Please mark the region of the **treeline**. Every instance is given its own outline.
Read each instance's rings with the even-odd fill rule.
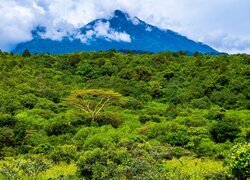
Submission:
[[[83,176],[87,179],[140,179],[144,177],[148,179],[231,179],[247,179],[250,175],[250,144],[250,56],[245,54],[233,55],[204,55],[196,53],[192,56],[187,56],[182,52],[178,53],[138,54],[109,51],[93,53],[75,53],[64,55],[32,55],[26,52],[22,55],[0,52],[0,159],[0,178],[24,178],[28,177],[54,179],[79,179]]]

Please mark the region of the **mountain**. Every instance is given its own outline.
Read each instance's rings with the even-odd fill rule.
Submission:
[[[61,40],[54,40],[46,36],[47,29],[43,27],[39,27],[32,31],[33,39],[30,41],[18,44],[12,53],[22,53],[26,48],[32,53],[43,53],[60,54],[84,51],[96,51],[113,49],[120,50],[134,50],[154,52],[172,51],[175,52],[182,50],[182,51],[206,53],[218,53],[217,51],[205,44],[188,39],[188,38],[170,30],[162,30],[143,21],[136,17],[132,17],[125,13],[119,10],[115,10],[111,18],[107,19],[98,19],[91,22],[83,27],[65,35]],[[58,35],[60,32],[58,29]]]

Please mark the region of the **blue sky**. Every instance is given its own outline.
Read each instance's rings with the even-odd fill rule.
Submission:
[[[56,40],[60,34],[55,33],[59,27],[68,32],[73,29],[80,27],[97,18],[109,17],[115,9],[120,9],[127,12],[132,16],[136,16],[150,24],[157,26],[163,29],[170,29],[178,32],[194,40],[203,42],[220,51],[231,53],[250,53],[250,0],[159,0],[1,0],[0,7],[0,49],[7,51],[11,50],[17,43],[23,42],[31,39],[31,30],[38,25],[46,26],[49,32],[48,37]]]

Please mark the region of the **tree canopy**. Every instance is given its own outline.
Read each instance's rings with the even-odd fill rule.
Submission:
[[[222,54],[218,55],[195,54],[188,56],[182,52],[178,53],[165,52],[157,54],[122,53],[113,51],[107,52],[85,52],[60,55],[42,54],[32,54],[26,57],[21,55],[4,52],[0,53],[0,179],[114,179],[173,179],[243,179],[249,177],[249,154],[250,130],[250,78],[250,55],[243,54],[231,55]]]
[[[96,120],[95,119],[101,112],[105,106],[111,104],[115,102],[120,103],[118,102],[122,102],[123,98],[123,96],[119,93],[115,92],[111,90],[97,89],[86,89],[82,90],[74,90],[70,95],[70,96],[65,99],[65,102],[82,111],[88,113],[92,120]]]

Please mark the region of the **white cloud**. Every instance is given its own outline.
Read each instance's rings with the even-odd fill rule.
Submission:
[[[45,12],[42,11],[33,4],[31,8],[24,7],[17,4],[16,2],[4,0],[4,1],[0,3],[0,18],[1,16],[0,25],[0,46],[3,50],[7,50],[11,48],[14,44],[24,41],[30,40],[32,38],[30,32],[36,24],[36,19],[39,19],[39,16],[34,15],[34,11],[36,11],[37,15],[41,15]]]
[[[214,47],[219,49],[224,52],[233,53],[235,53],[240,52],[238,53],[246,52],[250,52],[249,50],[250,48],[250,37],[248,37],[246,36],[241,38],[235,37],[226,33],[222,31],[216,31],[214,32],[210,32],[207,36],[203,37],[201,37],[200,41],[206,42],[209,44],[213,44]]]
[[[52,24],[47,25],[46,28],[46,32],[44,33],[39,33],[42,38],[46,39],[46,38],[58,41],[61,41],[63,37],[65,37],[71,35],[74,31],[75,33],[76,29],[73,25],[63,21],[59,21],[61,22],[56,22]]]
[[[136,17],[135,16],[131,16],[131,17],[126,18],[131,21],[134,25],[139,25],[140,24],[140,20]]]
[[[153,29],[149,26],[147,26],[145,30],[149,32],[153,31],[151,30]]]
[[[171,29],[196,40],[202,41],[221,51],[232,52],[246,52],[250,53],[249,37],[250,27],[250,13],[249,9],[250,5],[250,0],[211,0],[207,1],[197,0],[168,0],[164,1],[160,0],[1,0],[0,7],[0,40],[0,49],[9,50],[17,43],[29,40],[32,38],[30,33],[33,28],[39,25],[47,26],[47,33],[42,36],[58,40],[64,36],[75,32],[75,29],[80,27],[97,18],[108,17],[112,16],[112,12],[116,9],[120,9],[129,13],[132,17],[136,16],[144,21],[163,29]],[[122,32],[112,32],[107,35],[107,39],[129,41],[129,36]],[[97,33],[89,31],[85,38],[92,37],[92,33]],[[105,33],[105,31],[100,31],[100,33]]]
[[[131,41],[130,35],[125,32],[118,32],[111,28],[110,29],[110,24],[109,22],[105,22],[99,21],[94,25],[94,29],[92,30],[87,31],[85,34],[77,33],[78,34],[74,37],[77,39],[80,39],[83,43],[87,43],[88,41],[89,40],[95,37],[99,38],[103,38],[109,41],[117,41],[117,42],[121,41],[130,43]]]

